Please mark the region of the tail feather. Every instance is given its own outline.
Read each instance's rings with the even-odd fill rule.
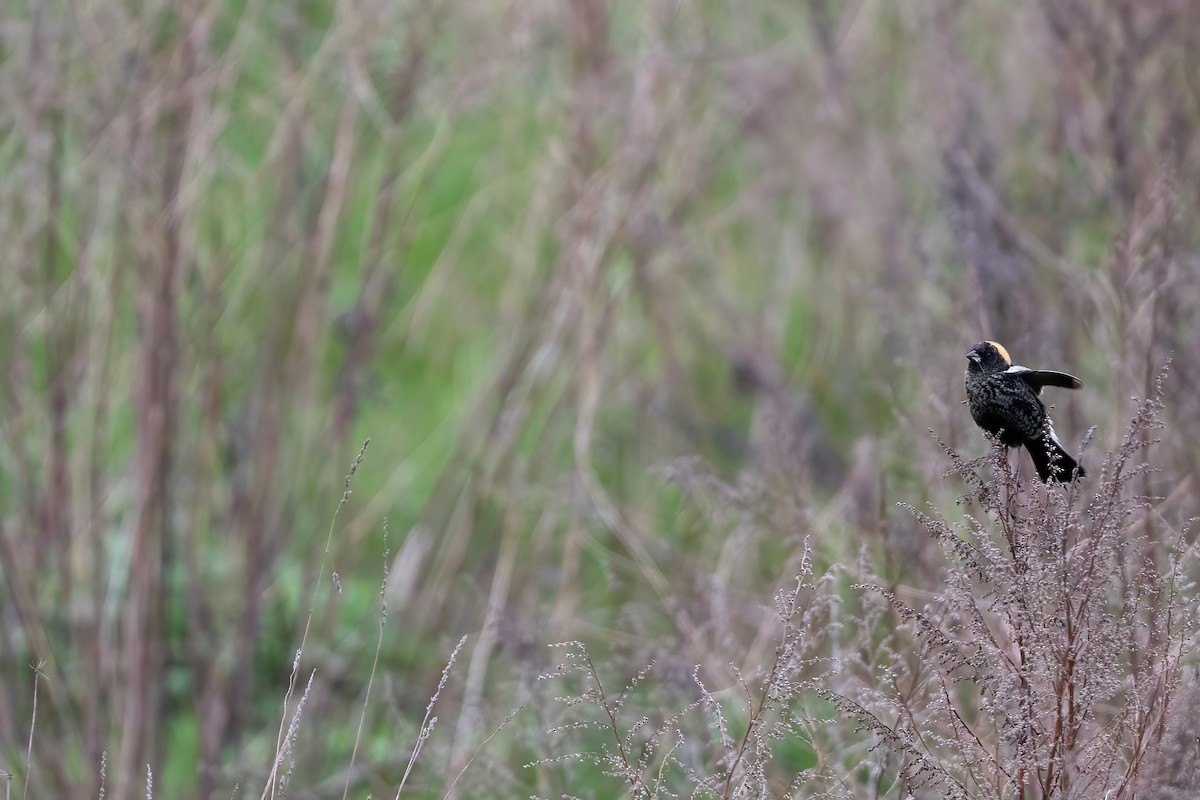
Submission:
[[[1050,428],[1044,438],[1026,441],[1025,445],[1031,456],[1039,477],[1043,483],[1051,481],[1065,483],[1087,475],[1086,471],[1064,447]]]

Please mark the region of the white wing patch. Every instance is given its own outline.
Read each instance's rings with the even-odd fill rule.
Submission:
[[[1004,373],[1018,376],[1034,372],[1034,370],[1023,366],[1013,365],[1008,368]]]
[[[1052,424],[1048,417],[1046,426],[1049,437],[1053,443],[1059,447],[1064,452],[1068,451],[1066,449],[1058,438]]]

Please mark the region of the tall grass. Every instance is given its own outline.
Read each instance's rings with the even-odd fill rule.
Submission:
[[[960,524],[910,508],[945,553],[949,566],[942,588],[919,602],[878,584],[861,587],[885,601],[898,624],[878,651],[855,652],[842,672],[851,679],[827,694],[840,709],[859,719],[895,758],[895,773],[907,791],[946,797],[1113,797],[1164,796],[1168,790],[1198,789],[1193,771],[1183,766],[1179,749],[1194,750],[1195,723],[1182,709],[1197,671],[1196,541],[1188,523],[1181,527],[1155,517],[1156,498],[1140,495],[1139,478],[1149,470],[1146,437],[1161,429],[1163,374],[1152,396],[1139,402],[1119,448],[1105,456],[1094,485],[1033,490],[1008,469],[1006,447],[993,450],[991,480],[980,479],[977,465],[951,456],[970,489],[964,500],[971,509]]]
[[[0,575],[0,770],[32,797],[133,796],[207,797],[264,791],[309,674],[288,793],[355,795],[559,796],[583,793],[600,767],[599,792],[920,794],[919,763],[933,763],[972,792],[1082,793],[1100,787],[1188,796],[1188,736],[1182,615],[1195,596],[1184,575],[1199,438],[1197,307],[1198,8],[1188,3],[796,3],[730,4],[247,0],[51,3],[8,7],[0,34]],[[1073,497],[1033,493],[1020,475],[990,490],[945,474],[956,463],[925,430],[968,459],[987,447],[959,403],[964,349],[984,336],[1002,340],[1023,363],[1078,372],[1089,385],[1053,410],[1060,434],[1076,442],[1094,425],[1087,480]],[[1078,717],[1041,718],[1065,607],[1102,638],[1075,639],[1078,659],[1112,657],[1128,684],[1086,687]],[[971,699],[963,671],[1000,658],[1028,632],[1029,665],[985,677],[1029,686],[1025,705],[957,706],[928,695],[939,679]],[[969,743],[856,735],[846,702],[908,738],[900,709],[951,738],[966,730],[991,749],[985,764]],[[959,647],[970,594],[996,640],[952,674],[912,659]],[[1155,398],[1155,374],[1173,351],[1177,358],[1155,410],[1168,433],[1155,445],[1129,397]],[[345,462],[370,435],[373,457],[330,528]],[[593,667],[559,676],[547,643],[580,641]],[[984,553],[1003,586],[964,581],[972,566],[946,531]],[[440,723],[429,737],[421,717],[461,636],[468,637],[438,697]],[[378,534],[385,517],[392,532],[382,634]],[[604,699],[561,708],[555,701],[600,679]],[[1135,444],[1153,469],[1099,468]],[[937,509],[931,531],[894,504]],[[1070,600],[1031,590],[1072,579]],[[930,642],[905,607],[950,637]],[[1123,516],[1097,522],[1097,491]],[[1117,602],[1142,616],[1092,620]],[[653,659],[655,668],[625,695],[618,689]],[[834,628],[806,628],[810,607]],[[641,702],[652,722],[625,718]]]
[[[949,449],[947,464],[968,490],[958,500],[968,513],[908,508],[942,553],[942,577],[925,585],[880,584],[871,558],[834,566],[816,580],[811,550],[805,545],[794,584],[779,591],[773,611],[763,608],[772,648],[748,665],[730,660],[725,682],[714,688],[697,663],[689,681],[654,662],[617,691],[584,642],[567,643],[560,668],[546,678],[563,686],[564,721],[551,730],[558,753],[536,765],[581,764],[591,769],[569,776],[572,795],[612,797],[621,784],[629,797],[860,797],[1059,798],[1174,797],[1197,791],[1196,725],[1191,713],[1198,665],[1197,548],[1191,525],[1175,526],[1154,515],[1158,499],[1139,494],[1137,483],[1148,470],[1148,437],[1162,428],[1164,370],[1151,397],[1138,402],[1120,446],[1096,466],[1096,483],[1047,488],[1028,484],[1011,468],[1009,451],[1000,445],[971,462]],[[744,644],[728,648],[732,660],[747,650]],[[749,526],[763,524],[747,511]]]

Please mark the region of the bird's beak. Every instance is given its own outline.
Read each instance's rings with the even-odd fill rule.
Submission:
[[[981,359],[978,353],[975,349],[971,349],[966,355],[967,358],[977,364],[981,364]]]

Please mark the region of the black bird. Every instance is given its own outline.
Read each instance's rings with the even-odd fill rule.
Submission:
[[[1051,480],[1064,483],[1085,476],[1086,472],[1063,446],[1056,435],[1039,393],[1046,385],[1078,390],[1084,385],[1078,378],[1062,372],[1031,369],[1013,364],[1007,350],[995,341],[984,341],[974,346],[965,356],[970,360],[964,377],[967,400],[973,419],[983,430],[995,436],[1007,447],[1024,447],[1029,451],[1040,479],[1044,482]]]

